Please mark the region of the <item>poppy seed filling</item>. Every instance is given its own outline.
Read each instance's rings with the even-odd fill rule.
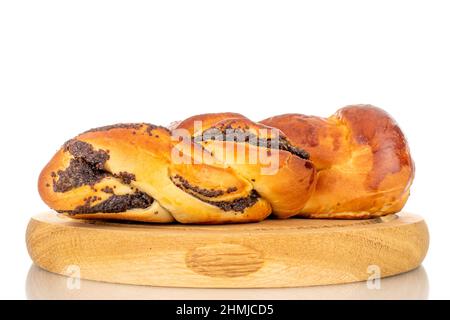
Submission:
[[[117,124],[105,126],[94,128],[84,132],[84,133],[97,132],[102,132],[111,130],[116,129],[131,129],[138,130],[144,126],[144,124],[142,123],[120,123],[118,124]]]
[[[153,203],[153,199],[148,195],[142,192],[137,192],[133,194],[117,195],[113,195],[104,201],[91,207],[92,198],[87,198],[84,205],[78,207],[73,210],[69,211],[61,211],[69,214],[81,214],[104,213],[119,213],[124,212],[131,209],[144,209],[149,207]]]
[[[260,197],[256,190],[252,190],[248,196],[235,199],[231,201],[216,201],[202,200],[210,204],[218,207],[224,211],[232,211],[244,213],[245,209],[252,206],[258,201]]]
[[[66,192],[78,187],[88,185],[92,187],[106,177],[114,177],[119,179],[125,184],[129,184],[136,179],[135,175],[127,172],[120,172],[117,174],[113,174],[105,170],[105,163],[110,157],[107,151],[101,150],[96,151],[91,144],[77,140],[70,140],[64,145],[63,150],[70,153],[73,157],[70,161],[69,166],[64,170],[60,170],[56,173],[52,173],[53,183],[53,190],[56,192]],[[101,191],[112,195],[102,202],[92,206],[91,203],[101,199],[96,196],[86,198],[84,205],[78,207],[73,210],[67,211],[62,211],[70,214],[95,213],[115,213],[124,212],[131,209],[142,208],[147,208],[152,204],[153,200],[148,194],[138,191],[132,194],[116,195],[111,187],[104,187]],[[58,180],[55,179],[58,175]]]
[[[198,142],[214,140],[221,141],[240,142],[249,143],[249,144],[270,149],[277,149],[286,151],[307,161],[310,157],[308,152],[293,145],[283,136],[279,136],[278,139],[265,138],[261,138],[246,128],[235,128],[228,126],[219,128],[213,127],[204,131],[202,135],[194,137],[194,141],[198,143]]]
[[[109,175],[108,173],[97,169],[93,166],[92,166],[83,159],[80,158],[70,159],[70,165],[64,170],[60,170],[57,172],[58,180],[53,179],[53,188],[54,192],[59,192],[63,193],[82,186],[87,185],[93,186],[94,185]]]
[[[57,172],[58,180],[55,179],[56,174],[52,174],[53,180],[53,190],[56,192],[66,192],[75,188],[87,185],[93,186],[104,178],[110,175],[105,169],[105,164],[109,157],[106,151],[103,150],[95,151],[91,145],[85,142],[74,140],[70,140],[63,147],[64,151],[69,152],[74,158],[70,160],[69,166],[64,170],[60,170]]]
[[[200,200],[207,203],[218,207],[224,211],[232,211],[239,212],[243,213],[245,209],[254,205],[258,200],[260,196],[255,190],[252,190],[248,196],[235,199],[228,201],[216,201],[204,199],[199,197],[199,195],[206,197],[213,198],[224,194],[225,192],[221,190],[207,189],[203,189],[197,186],[192,185],[184,178],[178,175],[173,176],[175,177],[171,177],[172,182],[179,188]],[[236,187],[231,187],[226,190],[227,193],[231,193],[238,190]]]
[[[104,170],[106,161],[110,158],[106,151],[102,150],[95,151],[92,145],[88,143],[82,141],[76,140],[70,140],[64,144],[64,151],[68,152],[76,159],[80,158],[90,165],[99,170]]]
[[[212,198],[220,196],[226,193],[222,190],[208,189],[204,189],[197,186],[191,185],[186,179],[181,176],[177,174],[173,177],[171,177],[172,182],[178,187],[183,190],[188,192],[191,194],[197,194],[201,195],[205,197]]]

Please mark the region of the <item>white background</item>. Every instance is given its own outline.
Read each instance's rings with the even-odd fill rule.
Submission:
[[[162,125],[198,113],[225,111],[238,111],[257,121],[275,114],[291,112],[328,116],[341,106],[356,103],[369,103],[382,107],[394,116],[407,136],[417,168],[417,174],[406,210],[425,216],[430,229],[431,247],[424,264],[429,280],[429,298],[450,298],[450,262],[449,161],[450,55],[450,10],[449,1],[257,1],[50,1],[4,1],[0,2],[0,52],[1,172],[0,195],[2,200],[0,238],[0,298],[25,298],[25,279],[31,264],[25,248],[24,235],[29,216],[47,209],[37,194],[36,182],[40,170],[64,141],[89,128],[119,122],[149,122]]]

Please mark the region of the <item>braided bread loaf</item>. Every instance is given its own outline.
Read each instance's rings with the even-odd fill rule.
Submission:
[[[364,106],[342,108],[336,115],[326,119],[296,115],[283,115],[255,123],[240,114],[232,113],[207,114],[192,117],[167,128],[146,124],[120,124],[90,130],[65,143],[42,171],[39,178],[39,191],[42,198],[49,206],[59,212],[75,218],[90,219],[110,219],[165,223],[176,221],[183,223],[234,223],[260,221],[272,214],[280,219],[298,215],[312,217],[362,218],[383,215],[400,210],[407,199],[413,174],[413,165],[404,136],[390,117],[380,109]]]

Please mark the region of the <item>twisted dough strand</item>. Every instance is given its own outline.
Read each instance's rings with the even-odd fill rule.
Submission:
[[[279,128],[290,138],[294,145],[303,146],[310,154],[312,160],[318,171],[317,175],[318,180],[314,193],[299,213],[300,216],[314,218],[369,218],[398,212],[403,208],[409,196],[411,186],[414,176],[414,165],[406,138],[392,117],[382,109],[369,105],[355,105],[342,108],[329,118],[291,114],[276,116],[262,121],[263,124]]]

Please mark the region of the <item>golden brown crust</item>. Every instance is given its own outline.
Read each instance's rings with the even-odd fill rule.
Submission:
[[[312,162],[316,165],[318,172],[318,179],[315,191],[305,206],[301,211],[300,215],[307,217],[320,218],[365,218],[384,215],[400,211],[409,196],[409,190],[414,174],[414,166],[405,137],[395,122],[384,110],[368,105],[356,105],[343,108],[327,119],[297,114],[290,114],[273,117],[262,121],[263,124],[281,129],[290,139],[294,144],[304,149],[310,153]]]
[[[189,130],[195,136],[203,136],[201,143],[205,149],[211,152],[223,164],[230,167],[240,176],[250,182],[258,193],[271,204],[275,216],[279,218],[287,218],[297,214],[304,206],[314,189],[316,181],[316,173],[315,168],[311,161],[302,158],[287,151],[260,146],[244,141],[239,140],[242,137],[252,137],[262,143],[267,140],[274,140],[285,136],[279,130],[255,123],[244,117],[236,117],[234,113],[229,119],[230,114],[206,114],[190,118],[202,123],[202,132],[197,132],[191,128],[192,121],[180,123],[176,128]],[[211,140],[204,138],[211,129],[215,129],[219,132],[231,132],[237,137],[238,141],[229,141]],[[250,161],[250,155],[257,155],[255,161]],[[236,152],[236,148],[241,148],[240,152]]]

